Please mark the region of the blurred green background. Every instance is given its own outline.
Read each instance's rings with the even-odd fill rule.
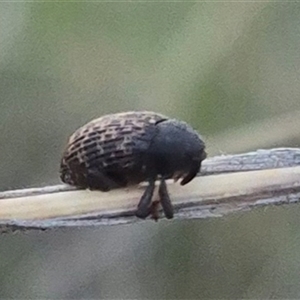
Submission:
[[[283,146],[300,146],[300,117],[300,3],[249,2],[245,3],[191,3],[136,3],[132,2],[90,3],[0,2],[0,8],[0,162],[1,190],[59,183],[58,173],[60,157],[69,135],[77,128],[93,118],[107,113],[138,109],[152,110],[187,121],[203,135],[207,143],[209,156]],[[55,299],[122,298],[189,299],[194,298],[261,298],[300,298],[299,276],[300,272],[300,207],[294,206],[269,208],[218,219],[179,221],[142,222],[132,225],[109,227],[69,229],[0,236],[0,298],[51,298]]]

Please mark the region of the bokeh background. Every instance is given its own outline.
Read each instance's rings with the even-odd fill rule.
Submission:
[[[194,126],[205,138],[210,156],[226,153],[236,153],[263,148],[300,145],[300,7],[299,3],[248,2],[180,3],[136,2],[109,3],[67,2],[0,2],[0,190],[59,183],[58,171],[61,154],[68,137],[75,129],[93,118],[108,113],[129,110],[152,110],[185,120]],[[221,219],[149,222],[112,227],[67,229],[0,236],[0,298],[52,299],[123,298],[188,299],[195,298],[261,298],[300,298],[300,207],[294,206],[270,208],[229,216]]]

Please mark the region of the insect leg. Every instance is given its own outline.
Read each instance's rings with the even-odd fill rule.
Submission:
[[[164,178],[162,178],[160,183],[159,190],[159,195],[162,207],[164,211],[166,218],[169,219],[173,218],[174,213],[173,206],[171,202],[167,188],[167,186]]]
[[[194,161],[194,162],[189,172],[185,178],[184,177],[180,184],[183,185],[187,184],[188,183],[196,176],[199,171],[201,167],[201,161]]]
[[[95,169],[91,169],[90,167],[86,176],[87,185],[89,189],[94,190],[108,191],[112,189],[118,187],[118,186],[115,181],[108,177],[107,175],[100,171],[94,168]]]
[[[151,179],[150,181],[149,179],[149,183],[141,198],[136,210],[135,215],[140,218],[146,218],[151,212],[151,203],[155,186],[155,179]]]

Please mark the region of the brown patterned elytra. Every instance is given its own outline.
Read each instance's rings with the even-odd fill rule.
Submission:
[[[107,115],[91,121],[74,132],[71,136],[62,157],[60,169],[60,176],[62,181],[68,184],[93,190],[108,191],[112,189],[137,184],[143,181],[147,181],[148,185],[139,201],[135,215],[140,218],[146,218],[151,214],[153,218],[157,220],[157,205],[159,201],[167,218],[173,218],[173,207],[170,199],[165,180],[172,178],[176,180],[182,178],[181,185],[185,185],[193,179],[200,170],[202,161],[206,158],[205,145],[200,136],[193,128],[186,123],[157,113],[146,111],[132,111]],[[152,202],[156,179],[160,180],[158,191],[159,200]]]

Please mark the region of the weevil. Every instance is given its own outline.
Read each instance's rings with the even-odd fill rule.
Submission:
[[[112,189],[124,187],[146,181],[148,184],[138,203],[135,215],[143,219],[151,215],[154,219],[158,219],[157,210],[157,201],[152,201],[156,179],[160,181],[158,189],[159,201],[163,209],[165,216],[169,219],[173,218],[174,212],[166,184],[167,179],[181,180],[180,184],[184,185],[190,182],[200,170],[202,161],[206,158],[205,145],[200,135],[191,126],[184,122],[176,119],[172,119],[158,113],[146,111],[133,111],[106,115],[91,121],[74,132],[70,137],[62,158],[60,168],[60,176],[62,181],[68,184],[93,190],[108,191]]]

